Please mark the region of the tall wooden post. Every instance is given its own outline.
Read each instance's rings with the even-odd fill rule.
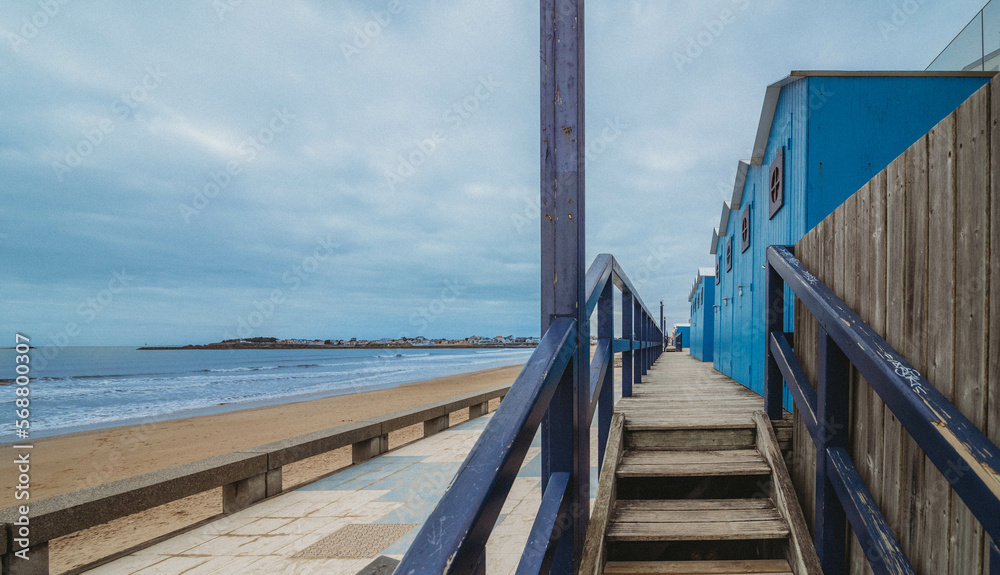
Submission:
[[[551,573],[572,574],[579,561],[589,517],[589,403],[589,319],[586,315],[585,280],[586,271],[585,244],[584,31],[584,0],[540,0],[541,86],[541,332],[545,333],[552,321],[560,316],[574,318],[577,323],[578,344],[576,353],[553,398],[542,424],[542,486],[544,490],[552,473],[570,472],[569,493],[571,514],[557,546]]]

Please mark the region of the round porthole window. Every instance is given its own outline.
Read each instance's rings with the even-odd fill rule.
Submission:
[[[750,211],[748,206],[743,212],[741,226],[741,251],[744,252],[750,247]]]
[[[784,147],[782,146],[778,150],[776,155],[770,167],[769,176],[769,218],[773,218],[776,213],[780,210],[784,202],[784,188],[783,184],[784,178]]]

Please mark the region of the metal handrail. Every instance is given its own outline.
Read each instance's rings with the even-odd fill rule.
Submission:
[[[817,449],[817,477],[828,481],[816,481],[816,548],[827,575],[844,572],[845,520],[849,519],[862,546],[870,551],[869,562],[876,573],[913,573],[896,539],[856,469],[847,451],[850,425],[849,368],[852,364],[944,476],[995,543],[1000,537],[1000,449],[982,433],[921,374],[794,256],[790,247],[770,246],[767,250],[767,367],[765,375],[765,401],[770,419],[781,419],[782,379],[787,385]],[[819,323],[819,352],[818,385],[815,393],[783,334],[784,289],[787,285]],[[992,573],[1000,569],[1000,559],[994,542],[991,557]]]
[[[579,327],[573,318],[560,317],[554,320],[456,475],[452,483],[417,535],[397,569],[397,574],[450,573],[482,573],[485,560],[485,545],[533,439],[559,387],[573,382],[570,373],[575,353],[590,353],[588,342],[580,342]],[[604,454],[613,407],[611,363],[615,352],[624,353],[633,367],[628,378],[641,377],[659,354],[662,340],[652,314],[635,294],[634,286],[611,255],[602,253],[594,260],[586,275],[587,318],[598,312],[598,345],[591,359],[588,395],[590,410],[587,422],[598,416],[599,453]],[[548,572],[561,534],[560,525],[566,520],[586,523],[586,510],[570,509],[571,473],[553,472],[548,476],[541,503],[517,572],[522,573]],[[636,333],[626,329],[621,340],[613,337],[613,305],[611,285],[620,288],[623,294],[623,312],[637,310]]]

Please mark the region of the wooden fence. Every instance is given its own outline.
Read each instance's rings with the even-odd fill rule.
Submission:
[[[857,192],[795,245],[795,255],[897,350],[992,441],[1000,445],[1000,260],[991,263],[991,253],[1000,253],[1000,201],[991,201],[1000,182],[1000,83],[994,78]],[[923,575],[986,573],[989,545],[980,525],[949,486],[948,475],[935,468],[868,384],[854,372],[851,378],[852,415],[851,450],[856,465],[917,572]],[[812,525],[815,487],[815,449],[801,420],[796,416],[791,472],[805,513]],[[811,382],[817,381],[817,321],[797,301],[795,316],[795,352]],[[852,534],[849,558],[850,573],[870,573],[863,550]]]

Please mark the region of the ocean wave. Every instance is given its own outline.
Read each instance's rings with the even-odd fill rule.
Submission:
[[[226,368],[206,369],[198,370],[197,373],[217,373],[240,372],[257,371],[277,369],[285,366],[249,366],[245,367]]]
[[[99,368],[108,375],[87,375],[79,377],[47,377],[47,385],[39,387],[36,412],[40,423],[37,429],[45,435],[88,426],[104,427],[145,420],[162,420],[185,414],[237,409],[247,405],[264,405],[389,387],[459,373],[519,362],[533,351],[522,349],[496,349],[492,350],[462,350],[450,353],[426,350],[415,353],[384,353],[374,357],[371,352],[341,357],[327,357],[323,354],[294,358],[253,358],[268,365],[218,365],[209,369],[197,369],[207,366],[176,363],[176,370],[161,365],[146,365],[145,373],[122,374],[137,363]],[[404,359],[408,361],[387,361],[387,359]]]
[[[521,348],[504,348],[502,349],[474,350],[474,354],[494,355],[501,354],[508,354],[522,352],[525,350]]]

